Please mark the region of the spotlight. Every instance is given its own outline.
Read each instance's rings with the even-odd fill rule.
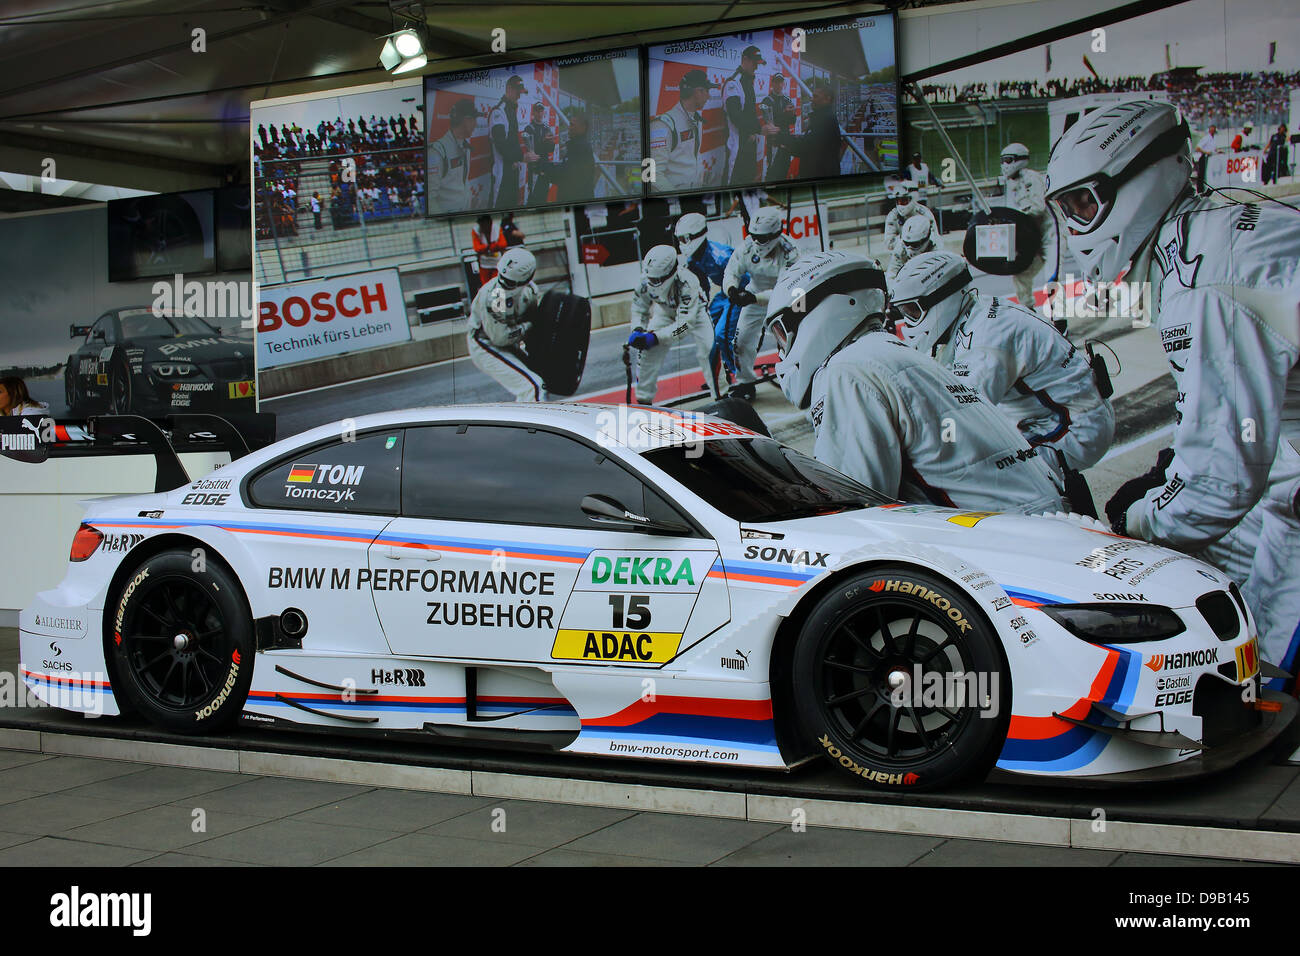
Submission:
[[[407,28],[384,37],[384,45],[380,54],[380,63],[390,73],[399,74],[422,68],[427,65],[428,60],[420,34],[415,28]]]

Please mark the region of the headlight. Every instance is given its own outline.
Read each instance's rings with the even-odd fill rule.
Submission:
[[[192,376],[198,373],[198,369],[194,364],[187,362],[172,362],[170,363],[155,363],[150,367],[154,374],[163,379],[183,378]]]
[[[1131,644],[1162,640],[1181,633],[1186,629],[1182,619],[1168,607],[1138,603],[1045,605],[1038,608],[1077,637],[1095,643]]]

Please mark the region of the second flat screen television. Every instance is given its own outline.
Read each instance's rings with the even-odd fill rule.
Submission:
[[[652,195],[833,179],[837,177],[898,171],[898,122],[894,16],[886,12],[838,20],[792,23],[786,27],[672,42],[648,47],[646,114],[650,157],[655,161],[655,174],[648,187]]]
[[[425,100],[428,113],[428,215],[443,216],[552,205],[561,206],[641,196],[642,110],[638,51],[632,48],[426,77]]]

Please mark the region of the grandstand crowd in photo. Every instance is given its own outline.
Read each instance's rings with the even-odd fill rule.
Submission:
[[[424,215],[425,176],[422,123],[417,113],[406,115],[338,117],[333,121],[320,121],[314,129],[304,129],[296,123],[258,124],[253,145],[257,209],[256,224],[258,238],[298,236],[302,229],[319,230],[325,228],[344,229],[365,221],[407,219]]]

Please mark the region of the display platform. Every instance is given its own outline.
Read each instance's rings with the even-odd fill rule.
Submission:
[[[1300,863],[1300,767],[1272,762],[1269,753],[1260,754],[1232,770],[1199,780],[1104,789],[1024,782],[999,773],[984,783],[940,793],[869,792],[816,761],[785,774],[526,753],[447,744],[409,734],[385,739],[305,732],[237,730],[221,737],[190,737],[165,733],[140,722],[122,718],[89,719],[48,708],[15,708],[0,715],[0,748],[360,784],[575,804],[623,807],[749,820],[1051,845],[1277,862]],[[1272,751],[1279,756],[1291,750],[1284,746]]]

